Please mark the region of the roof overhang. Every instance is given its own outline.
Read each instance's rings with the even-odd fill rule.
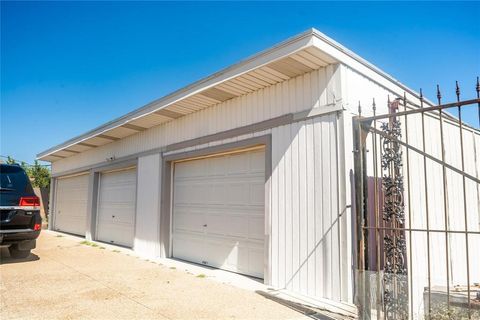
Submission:
[[[112,142],[186,115],[223,102],[258,90],[332,64],[341,63],[348,65],[355,63],[394,83],[402,86],[408,92],[412,91],[390,76],[315,29],[311,29],[271,48],[198,81],[192,84],[107,123],[38,154],[37,159],[53,162]]]

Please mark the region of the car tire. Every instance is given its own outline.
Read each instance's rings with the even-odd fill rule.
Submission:
[[[9,252],[11,257],[15,259],[26,258],[30,255],[31,250],[19,250],[15,245],[14,247],[13,245],[9,247]]]

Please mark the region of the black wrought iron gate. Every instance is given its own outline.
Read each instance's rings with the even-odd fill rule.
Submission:
[[[355,297],[361,319],[480,319],[480,219],[480,85],[477,77],[476,99],[460,101],[460,87],[456,86],[456,102],[442,105],[440,91],[437,85],[438,106],[427,106],[421,94],[416,104],[405,97],[388,102],[388,114],[377,115],[374,100],[371,109],[371,116],[363,117],[360,104],[358,117],[354,118],[354,176],[356,224],[356,266]]]

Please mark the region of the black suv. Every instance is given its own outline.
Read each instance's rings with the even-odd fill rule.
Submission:
[[[31,249],[34,249],[36,245],[36,238],[39,236],[41,228],[40,203],[39,198],[35,195],[29,179],[25,171],[19,165],[14,165],[0,164],[0,246],[9,246],[9,251],[12,258],[25,258],[29,256]]]

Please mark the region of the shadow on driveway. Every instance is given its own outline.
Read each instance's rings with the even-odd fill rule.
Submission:
[[[285,306],[289,308],[305,315],[306,316],[316,320],[326,320],[349,319],[353,319],[353,318],[337,315],[332,314],[326,310],[319,310],[315,308],[310,307],[300,303],[291,301],[290,300],[286,300],[277,296],[275,290],[269,292],[258,290],[254,291],[260,295],[267,299],[271,300]]]
[[[0,247],[0,265],[7,264],[18,263],[36,261],[40,259],[40,257],[33,253],[30,253],[30,254],[27,258],[15,259],[11,257],[7,247]]]

